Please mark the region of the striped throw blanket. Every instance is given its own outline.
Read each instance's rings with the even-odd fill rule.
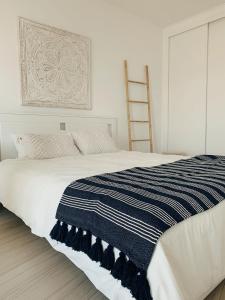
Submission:
[[[100,175],[74,181],[65,190],[56,213],[57,222],[50,234],[52,238],[67,245],[77,251],[83,251],[93,260],[100,262],[101,266],[109,270],[114,277],[121,280],[121,284],[129,289],[134,297],[139,300],[151,300],[151,293],[146,274],[154,249],[161,235],[168,229],[180,222],[192,216],[212,208],[225,198],[225,157],[209,155],[203,155],[192,158],[154,167],[139,167],[117,172]],[[115,257],[114,247],[120,250],[120,257]],[[106,242],[108,246],[104,248],[102,241]],[[95,241],[92,235],[96,237]]]

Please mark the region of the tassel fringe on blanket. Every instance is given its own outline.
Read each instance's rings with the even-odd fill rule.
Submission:
[[[128,288],[135,299],[140,300],[152,300],[150,292],[150,287],[146,275],[146,271],[139,268],[130,260],[126,256],[123,252],[120,252],[119,257],[115,260],[114,250],[112,245],[108,245],[106,249],[103,249],[102,240],[97,236],[96,241],[93,245],[92,242],[92,233],[89,231],[85,231],[85,234],[83,229],[72,226],[70,230],[68,230],[68,226],[65,222],[61,222],[58,220],[52,230],[50,234],[51,238],[57,241],[62,243],[76,251],[80,251],[86,253],[93,261],[100,262],[100,266],[110,271],[112,276],[116,279],[121,280],[122,286]]]

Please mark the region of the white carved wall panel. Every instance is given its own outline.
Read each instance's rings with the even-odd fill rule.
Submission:
[[[86,37],[82,36],[59,29],[49,26],[37,23],[23,18],[19,18],[20,53],[21,75],[22,103],[24,105],[48,107],[79,108],[77,109],[91,109],[90,86],[90,66],[91,62],[90,49],[90,40]]]

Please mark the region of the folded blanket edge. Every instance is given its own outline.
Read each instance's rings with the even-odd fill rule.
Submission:
[[[56,223],[52,229],[50,233],[50,237],[54,240],[63,244],[71,248],[75,251],[80,251],[86,254],[92,260],[100,263],[100,266],[108,270],[114,278],[121,281],[122,286],[128,288],[135,299],[140,300],[152,300],[150,290],[150,286],[147,277],[147,273],[145,270],[138,268],[121,250],[117,259],[115,259],[114,250],[113,246],[109,244],[106,249],[103,249],[102,240],[100,237],[96,237],[96,242],[92,245],[92,234],[90,230],[86,230],[80,227],[78,228],[59,219],[57,219]],[[69,225],[71,226],[70,230],[68,229]],[[86,232],[84,235],[84,231]]]

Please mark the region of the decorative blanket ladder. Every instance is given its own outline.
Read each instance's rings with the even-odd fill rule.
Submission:
[[[139,81],[129,80],[128,73],[128,67],[127,60],[124,61],[125,79],[126,96],[127,106],[128,130],[129,148],[130,151],[134,150],[133,149],[133,144],[139,142],[148,142],[149,144],[149,151],[153,153],[153,147],[152,128],[151,107],[151,96],[150,91],[149,74],[148,65],[145,65],[145,81]],[[143,105],[147,106],[148,112],[148,120],[135,120],[131,119],[131,112],[130,105],[135,105],[133,104],[139,105]],[[134,123],[147,123],[148,125],[148,133],[149,138],[147,139],[136,139],[132,138],[132,124],[136,124]],[[147,99],[145,100],[134,100],[130,99],[129,86],[130,84],[134,84],[143,85],[146,89],[146,93]]]

